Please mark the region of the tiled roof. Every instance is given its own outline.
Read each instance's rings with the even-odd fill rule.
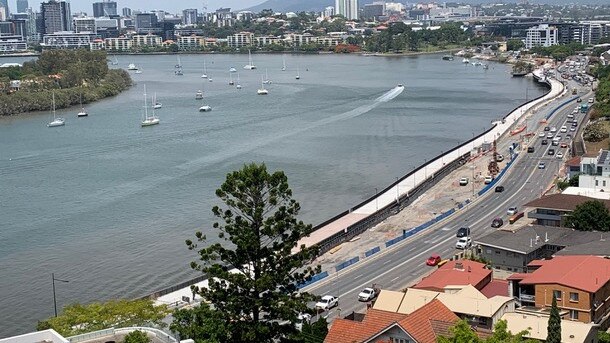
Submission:
[[[521,284],[558,284],[593,293],[610,281],[610,260],[595,256],[587,256],[580,255],[576,256],[557,256],[550,260],[546,260],[538,269],[531,273],[525,274]]]
[[[387,327],[391,324],[397,322],[406,317],[406,315],[398,313],[378,310],[370,309],[365,316],[364,320],[360,322],[344,319],[337,319],[333,322],[328,334],[323,342],[328,343],[349,343],[362,342],[366,339],[371,337]]]
[[[440,301],[436,299],[407,316],[408,317],[399,322],[399,325],[405,329],[418,343],[436,343],[438,335],[447,334],[447,329],[458,321],[460,319],[452,312]],[[441,323],[446,323],[445,325],[441,325]],[[436,328],[439,332],[435,331]]]
[[[413,288],[441,291],[448,285],[472,285],[476,287],[478,285],[487,278],[490,278],[492,271],[486,268],[484,264],[478,262],[467,260],[456,260],[454,261],[450,261],[443,265],[430,275],[426,277],[416,285]],[[462,267],[457,267],[460,263]]]
[[[488,299],[497,295],[502,296],[508,296],[508,283],[506,280],[494,279],[484,287],[480,290]]]
[[[581,158],[580,156],[576,156],[566,161],[565,163],[567,166],[580,167]]]
[[[524,207],[528,207],[550,209],[568,211],[572,211],[579,205],[587,201],[596,200],[601,201],[605,204],[608,209],[610,209],[610,200],[604,200],[596,199],[588,197],[576,195],[560,194],[551,194],[532,201],[524,205]]]

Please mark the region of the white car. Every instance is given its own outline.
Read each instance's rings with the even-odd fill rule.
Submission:
[[[513,207],[515,206],[511,207],[507,210],[507,214],[512,216],[513,215],[517,213],[518,211],[517,207]]]
[[[472,246],[472,241],[470,237],[461,237],[463,238],[459,238],[456,243],[456,248],[459,249],[464,249],[468,248]]]
[[[328,310],[338,305],[338,298],[335,297],[330,295],[325,295],[315,304],[315,308],[318,309],[324,310]]]
[[[568,113],[567,118],[574,118],[574,115],[573,114],[569,114]]]
[[[553,138],[554,136],[554,134],[549,132],[547,135],[547,138]]]
[[[484,184],[489,184],[493,181],[493,177],[491,176],[486,176],[484,180]]]
[[[558,159],[562,159],[563,157],[563,153],[559,152],[556,154],[556,158]]]
[[[300,331],[302,331],[303,325],[306,323],[310,323],[312,317],[310,314],[306,313],[300,313],[297,318],[297,320],[295,323],[295,328]]]
[[[358,294],[358,300],[366,302],[372,300],[377,297],[379,291],[375,289],[370,287],[368,287],[364,289]]]
[[[555,132],[557,131],[556,127],[552,127],[550,130],[550,132],[554,133]]]
[[[468,184],[469,180],[467,177],[462,177],[459,181],[459,185],[462,186],[466,186]]]
[[[565,133],[567,132],[567,128],[566,126],[562,126],[560,130],[561,133]]]
[[[540,132],[539,135],[539,137],[545,137],[545,133],[544,132]]]

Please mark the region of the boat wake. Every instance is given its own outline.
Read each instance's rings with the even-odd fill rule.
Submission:
[[[376,99],[375,100],[379,102],[387,102],[395,98],[399,95],[405,90],[404,86],[397,86],[384,94],[380,96]]]

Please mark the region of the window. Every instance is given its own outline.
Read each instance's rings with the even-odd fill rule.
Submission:
[[[597,180],[595,180],[595,186],[599,186],[599,181]]]
[[[553,295],[557,300],[561,300],[561,291],[559,290],[553,290]]]
[[[498,255],[500,255],[501,251],[497,250],[495,250],[495,253]]]
[[[573,320],[578,320],[578,314],[579,312],[575,310],[570,310],[570,319]]]
[[[579,294],[575,292],[570,292],[570,301],[574,302],[578,302],[579,300]]]
[[[406,339],[398,338],[391,337],[390,340],[393,343],[408,343],[408,341]]]
[[[491,254],[491,249],[487,249],[486,252],[487,254]]]

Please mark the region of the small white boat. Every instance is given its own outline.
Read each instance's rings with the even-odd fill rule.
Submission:
[[[206,65],[206,61],[204,59],[204,66],[203,75],[202,73],[201,78],[208,78]]]
[[[265,77],[265,78],[263,82],[265,84],[271,84],[272,82],[268,77],[268,72],[266,68]]]
[[[141,74],[142,72],[142,70],[141,69],[137,69],[135,72],[135,74]]]
[[[237,72],[236,68],[232,67],[231,66],[229,70],[232,74],[233,73]]]
[[[162,103],[158,102],[156,96],[156,92],[153,98],[153,104],[152,108],[154,109],[158,109],[162,108]]]
[[[286,64],[285,57],[286,56],[282,55],[283,65],[281,70],[284,71],[286,71]]]
[[[141,123],[141,127],[151,126],[159,124],[160,122],[159,118],[157,118],[153,110],[152,116],[149,117],[148,113],[147,104],[146,86],[144,84],[144,111],[145,109],[144,117]]]
[[[200,100],[203,99],[203,92],[200,90],[199,89],[196,93],[195,98],[196,100]]]
[[[211,106],[207,105],[204,105],[199,108],[199,112],[208,112],[212,110]]]
[[[483,64],[483,69],[489,69],[489,65],[485,64]]]
[[[242,89],[242,87],[240,83],[239,72],[237,75],[237,82],[236,89]]]
[[[137,66],[135,64],[131,63],[129,64],[127,69],[130,70],[138,70]]]
[[[55,100],[54,93],[52,93],[52,104],[53,120],[47,124],[47,127],[53,127],[64,126],[65,124],[65,119],[60,117],[56,117]]]
[[[252,70],[257,68],[256,67],[253,63],[253,61],[251,56],[251,52],[252,51],[248,50],[249,58],[248,64],[244,66],[244,69],[248,70]]]
[[[466,58],[465,58],[461,61],[466,64],[470,63],[470,60]]]
[[[263,78],[261,75],[261,88],[257,90],[257,94],[260,95],[266,95],[268,94],[268,90],[264,88]]]
[[[232,73],[230,73],[230,79],[228,84],[231,86],[235,85],[234,84],[234,82],[232,78]]]
[[[80,112],[77,113],[77,117],[84,117],[88,116],[88,114],[84,108],[82,104],[82,94],[81,92],[80,99],[80,104],[81,108]]]
[[[118,65],[118,61],[116,57],[115,55],[114,60],[112,60],[111,65]]]
[[[213,79],[210,77],[208,77],[208,81],[211,82],[213,82]]]
[[[295,79],[299,80],[300,78],[299,66],[298,68],[297,66],[297,73],[295,77]]]

